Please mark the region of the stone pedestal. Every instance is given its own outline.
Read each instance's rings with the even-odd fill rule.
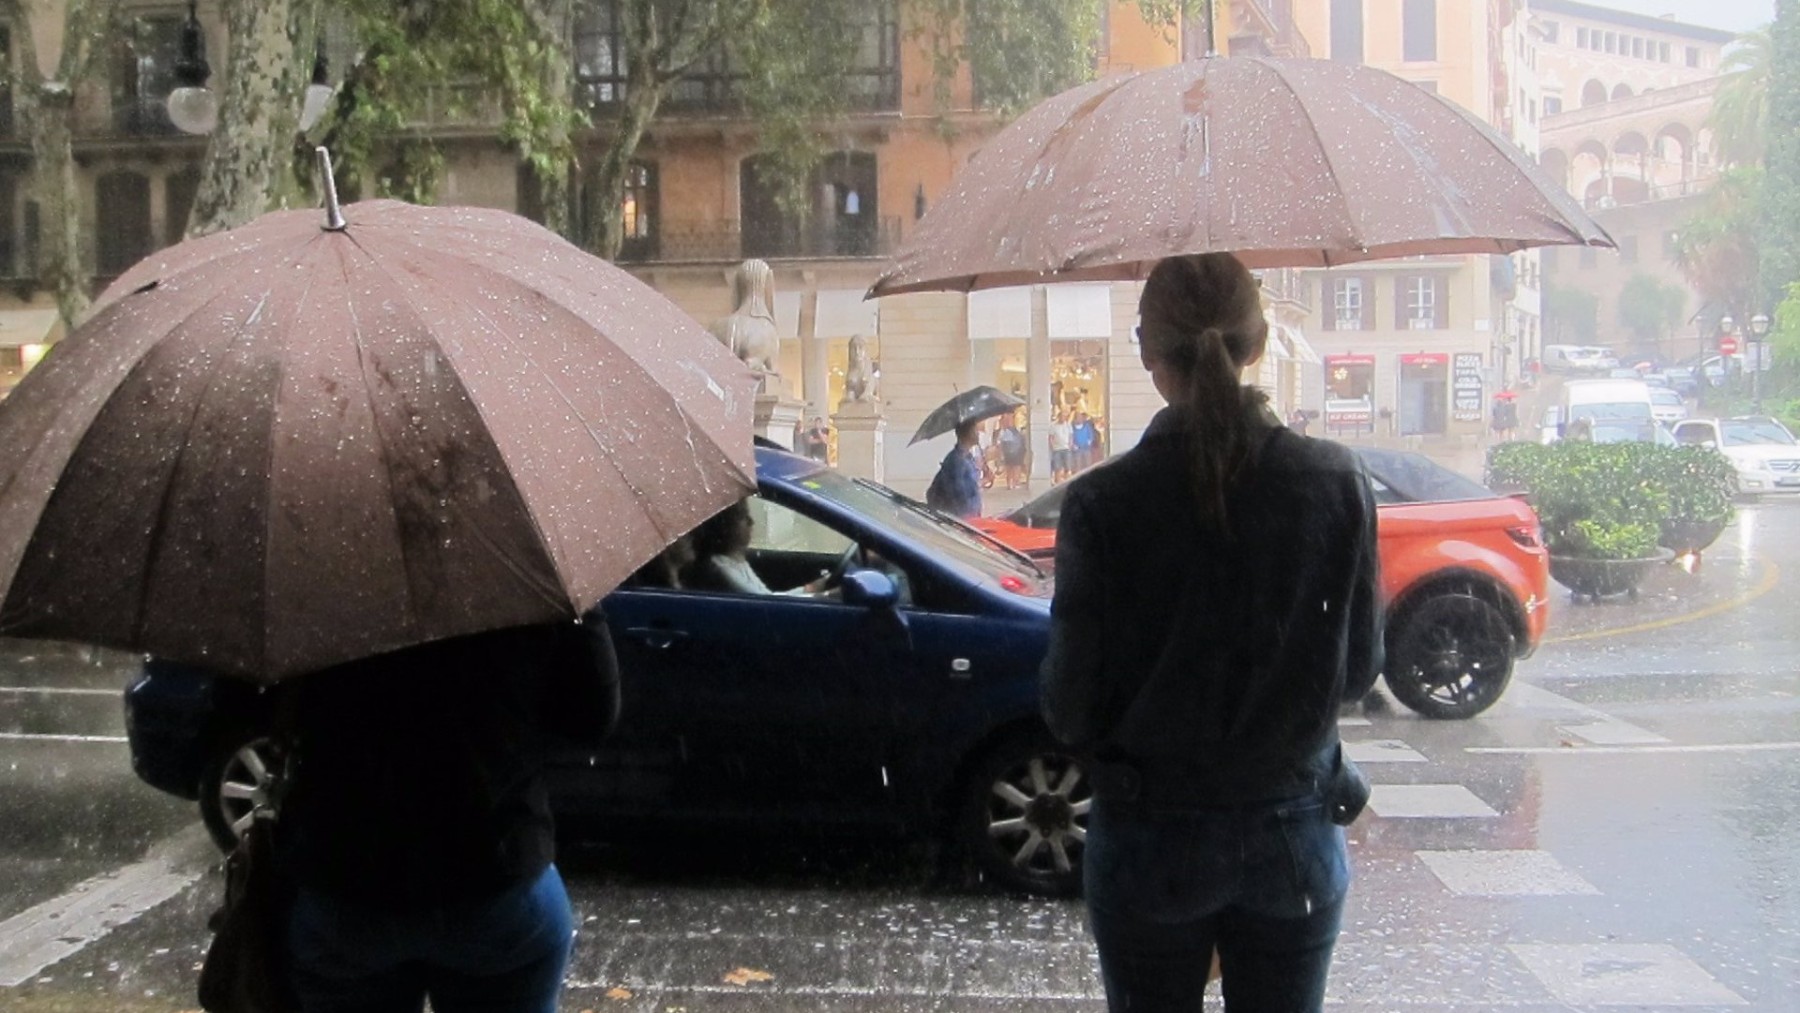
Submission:
[[[795,450],[795,431],[805,415],[805,403],[769,394],[758,394],[754,401],[754,431],[756,436],[769,440],[790,451]]]
[[[873,401],[844,401],[831,419],[837,432],[838,470],[846,475],[878,482],[885,482],[885,455],[884,438],[886,423],[880,403]]]

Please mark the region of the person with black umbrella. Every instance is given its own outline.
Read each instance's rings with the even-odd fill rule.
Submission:
[[[958,517],[978,517],[981,513],[981,471],[974,458],[978,441],[979,420],[962,422],[955,428],[956,444],[944,457],[926,495],[928,505]]]

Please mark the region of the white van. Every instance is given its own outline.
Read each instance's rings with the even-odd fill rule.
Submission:
[[[1565,436],[1569,425],[1580,419],[1587,419],[1597,442],[1656,441],[1658,425],[1649,386],[1642,380],[1616,379],[1567,380],[1563,385],[1559,401],[1563,429]]]
[[[1543,365],[1551,372],[1601,374],[1619,365],[1618,359],[1609,349],[1597,346],[1548,345],[1543,348]]]

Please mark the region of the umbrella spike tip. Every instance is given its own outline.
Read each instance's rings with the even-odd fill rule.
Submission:
[[[325,222],[322,228],[328,231],[343,231],[346,227],[347,223],[342,213],[336,188],[331,158],[328,149],[322,145],[315,148],[319,164],[325,204]]]

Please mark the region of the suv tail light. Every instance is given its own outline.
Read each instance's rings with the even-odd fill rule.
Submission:
[[[1524,548],[1531,549],[1542,549],[1542,541],[1538,527],[1532,526],[1513,526],[1505,529],[1507,534],[1515,543]]]

